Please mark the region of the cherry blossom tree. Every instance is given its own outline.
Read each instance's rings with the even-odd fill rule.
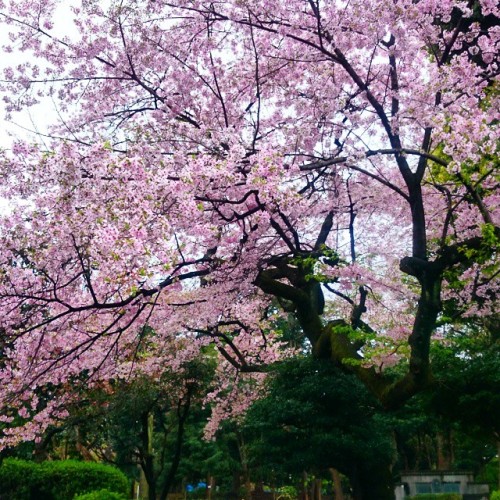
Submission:
[[[35,437],[51,419],[60,418],[74,383],[96,384],[108,378],[160,373],[163,366],[178,367],[204,349],[219,355],[219,390],[206,398],[215,405],[214,421],[242,411],[256,395],[267,365],[295,352],[282,344],[276,321],[282,313],[294,313],[314,357],[328,358],[356,374],[387,408],[398,406],[431,382],[430,340],[444,337],[443,301],[452,301],[457,315],[498,320],[493,311],[498,292],[498,102],[499,11],[495,1],[409,1],[235,0],[207,1],[121,0],[108,3],[86,0],[72,6],[72,34],[61,38],[52,22],[57,1],[2,1],[1,17],[11,33],[8,51],[22,50],[21,64],[4,70],[3,97],[11,115],[50,96],[61,119],[34,142],[18,142],[1,157],[2,196],[9,200],[11,211],[2,218],[0,297],[2,342],[1,388],[5,445]],[[384,367],[405,362],[406,374],[397,380],[387,376]],[[13,429],[6,424],[20,414],[25,424]]]

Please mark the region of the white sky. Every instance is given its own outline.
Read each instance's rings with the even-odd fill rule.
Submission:
[[[0,94],[0,149],[9,149],[15,140],[41,141],[36,135],[37,132],[42,134],[47,132],[47,125],[56,123],[58,118],[54,105],[50,99],[45,99],[38,105],[18,113],[13,113],[10,120],[6,121],[6,113],[3,98]],[[54,28],[50,33],[58,37],[70,36],[76,32],[73,23],[67,21],[73,16],[69,7],[77,2],[64,0],[57,8],[53,20]],[[10,44],[8,36],[9,27],[2,25],[0,17],[0,79],[4,79],[4,68],[11,66],[16,66],[29,57],[29,53],[24,53],[14,50],[10,54],[1,49],[6,44]],[[10,209],[4,199],[0,199],[0,215],[8,213]]]
[[[58,116],[51,99],[45,99],[38,105],[18,113],[13,113],[9,122],[5,118],[5,109],[2,95],[0,95],[0,148],[9,149],[14,139],[31,140],[36,140],[36,133],[47,133],[47,124],[52,124],[58,122]],[[64,0],[57,6],[53,20],[53,28],[49,33],[58,38],[75,35],[75,28],[73,23],[68,21],[73,15],[70,9],[71,5],[76,5],[77,1]],[[9,43],[8,34],[9,28],[2,25],[0,17],[0,48],[1,52],[0,63],[0,79],[4,79],[4,68],[11,66],[15,66],[29,58],[29,53],[18,52],[14,49],[13,53],[7,53],[1,49],[5,44]]]

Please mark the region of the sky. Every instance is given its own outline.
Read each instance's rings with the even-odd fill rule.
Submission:
[[[47,132],[47,125],[58,122],[58,116],[53,102],[47,98],[41,101],[38,105],[11,115],[10,119],[6,119],[6,112],[3,98],[0,94],[0,149],[10,149],[14,140],[24,140],[40,142],[40,137],[37,138],[37,133],[43,134]],[[57,6],[53,19],[53,28],[50,33],[60,38],[74,34],[76,30],[72,22],[68,22],[72,15],[69,7],[77,1],[64,1]],[[4,79],[4,69],[10,66],[15,66],[29,58],[29,54],[14,50],[10,54],[3,49],[4,45],[9,43],[8,30],[3,24],[0,16],[0,80]],[[6,202],[0,198],[0,215],[8,213],[9,208]]]
[[[21,139],[36,140],[37,132],[42,134],[47,132],[47,124],[58,122],[58,115],[53,103],[50,99],[46,98],[40,104],[22,112],[13,114],[10,120],[6,120],[3,95],[0,95],[0,148],[8,149],[16,138]],[[76,30],[73,23],[68,21],[72,16],[70,8],[76,1],[63,0],[57,7],[53,19],[53,29],[49,30],[52,35],[58,38],[75,34]],[[8,28],[2,25],[0,16],[0,79],[4,79],[4,69],[9,66],[14,66],[29,58],[29,54],[14,50],[10,54],[3,50],[4,45],[9,42],[8,35]]]

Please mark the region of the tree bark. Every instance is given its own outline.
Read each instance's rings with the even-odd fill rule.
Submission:
[[[437,444],[437,469],[442,471],[451,469],[453,459],[452,444],[451,434],[449,430],[445,430],[444,432],[437,432],[436,438]]]
[[[154,464],[153,447],[152,443],[153,439],[153,415],[148,411],[143,413],[141,417],[142,421],[142,453],[141,466],[147,485],[147,496],[148,500],[156,500],[156,477],[154,469]]]
[[[233,499],[239,499],[240,497],[239,495],[241,487],[241,479],[240,472],[238,471],[234,471],[232,476],[231,489],[230,494],[229,492],[228,498]]]
[[[301,494],[301,499],[304,500],[309,500],[309,495],[307,483],[308,481],[308,476],[306,471],[303,471],[301,485],[302,489]]]
[[[191,405],[191,399],[194,388],[188,385],[185,397],[179,400],[177,409],[178,419],[177,433],[175,445],[174,454],[170,468],[160,494],[160,500],[166,500],[168,494],[172,488],[177,471],[180,463],[184,436],[185,426],[189,413]]]
[[[250,472],[248,466],[248,459],[246,453],[245,443],[244,443],[242,434],[240,432],[236,432],[238,452],[240,460],[241,468],[243,475],[243,481],[245,489],[245,500],[249,500],[251,497],[251,489]]]
[[[334,500],[344,500],[344,496],[343,494],[341,478],[340,474],[338,470],[334,468],[329,468],[330,473],[332,477],[333,483],[333,490]]]
[[[320,478],[315,478],[312,485],[313,493],[312,491],[312,496],[313,500],[322,500],[322,479]]]
[[[209,474],[207,480],[207,499],[210,500],[212,499],[212,497],[215,487],[215,478]]]

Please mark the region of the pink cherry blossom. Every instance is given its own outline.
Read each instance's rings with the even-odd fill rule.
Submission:
[[[109,7],[86,1],[72,7],[74,34],[59,38],[53,14],[58,2],[13,0],[0,3],[2,28],[10,32],[9,50],[18,50],[19,63],[4,69],[0,90],[10,116],[49,98],[56,105],[61,120],[50,125],[49,137],[17,142],[0,157],[0,194],[12,207],[0,220],[0,323],[2,359],[0,367],[0,404],[5,424],[0,446],[36,439],[49,424],[63,419],[80,386],[104,385],[111,379],[132,377],[141,372],[159,380],[163,370],[182,371],[184,364],[210,349],[218,361],[215,390],[205,398],[214,410],[206,435],[212,435],[221,419],[241,414],[262,391],[266,367],[297,352],[284,343],[276,326],[280,307],[295,314],[314,355],[327,355],[339,363],[347,356],[361,361],[347,365],[390,407],[421,388],[429,375],[428,347],[445,300],[455,300],[461,316],[492,315],[499,290],[495,246],[499,236],[498,179],[495,174],[498,145],[498,28],[480,20],[499,13],[493,1],[478,1],[483,16],[477,21],[467,2],[425,0],[325,2],[294,0],[273,3],[261,0],[110,2]],[[369,374],[374,364],[378,371],[407,357],[410,369],[401,381],[379,393]],[[360,342],[335,329],[340,325],[364,333],[370,341]],[[447,278],[454,271],[462,286]]]

